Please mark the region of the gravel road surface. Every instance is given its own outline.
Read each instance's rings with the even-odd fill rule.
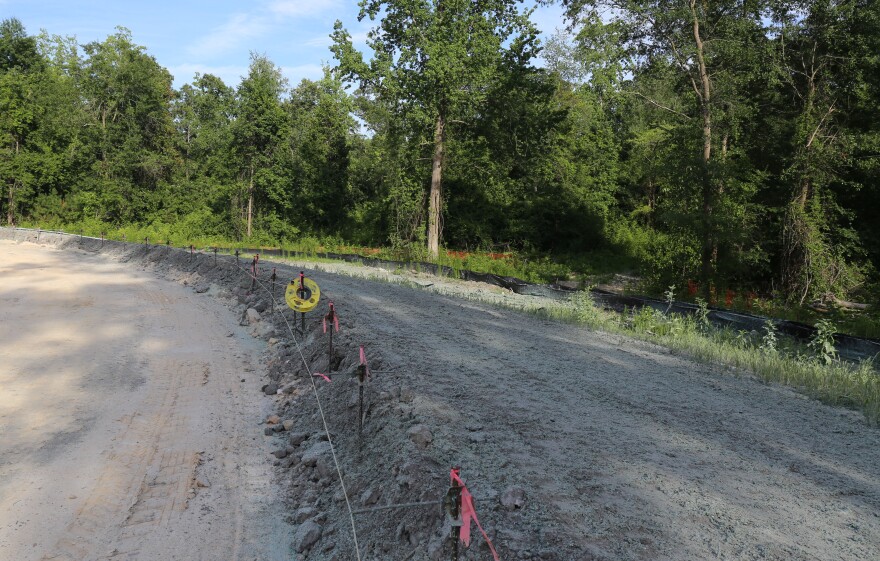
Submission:
[[[447,491],[449,466],[457,465],[476,498],[480,519],[504,559],[563,560],[880,560],[880,434],[855,412],[823,405],[786,388],[763,384],[746,374],[696,362],[652,345],[433,292],[486,290],[478,285],[438,280],[425,289],[350,277],[350,266],[302,264],[277,268],[283,280],[304,268],[322,286],[322,314],[331,298],[342,318],[331,383],[318,386],[354,509],[439,499]],[[0,385],[0,558],[250,559],[354,560],[348,513],[333,470],[310,456],[323,436],[310,381],[280,317],[249,291],[250,281],[231,267],[215,268],[208,254],[192,261],[155,250],[148,256],[117,249],[106,255],[3,242],[2,332]],[[442,511],[436,506],[366,512],[355,516],[363,560],[449,559]],[[376,373],[369,382],[364,434],[358,437],[351,376],[362,344]],[[299,344],[312,371],[328,372],[325,336],[314,314]],[[285,462],[267,454],[288,444],[287,432],[265,436],[259,423],[269,412],[294,421]],[[478,532],[462,559],[492,559]],[[237,326],[250,307],[262,308],[262,319],[249,325],[254,340]],[[271,380],[287,390],[268,398],[258,390]],[[277,500],[285,502],[291,528],[279,522]],[[216,535],[217,545],[192,536]],[[192,486],[203,475],[211,487]]]

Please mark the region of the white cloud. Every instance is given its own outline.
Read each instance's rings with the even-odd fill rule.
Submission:
[[[341,11],[340,0],[276,0],[269,5],[270,12],[279,16],[299,18],[304,17],[318,16]]]
[[[261,35],[269,31],[271,24],[270,20],[262,16],[249,14],[235,14],[225,23],[218,27],[189,46],[188,51],[190,55],[198,57],[214,56],[231,51],[241,46],[245,41]]]
[[[281,69],[283,74],[289,81],[291,85],[295,87],[302,79],[317,80],[321,79],[323,76],[323,67],[318,64],[302,64],[304,65],[288,66],[283,66]]]
[[[328,33],[325,35],[317,36],[311,39],[307,40],[302,43],[304,46],[315,47],[328,47],[333,43]]]
[[[184,50],[189,61],[170,69],[175,76],[175,85],[191,81],[195,72],[216,74],[229,85],[237,85],[247,72],[247,67],[224,65],[231,55],[237,63],[240,53],[255,50],[268,52],[277,57],[282,53],[294,56],[296,62],[302,61],[301,57],[315,48],[326,49],[333,43],[329,37],[332,26],[325,25],[326,20],[344,16],[354,8],[355,4],[352,0],[259,0],[250,5],[245,12],[239,12],[228,17],[225,22],[194,38]],[[282,72],[294,85],[304,78],[316,80],[322,77],[323,73],[321,64],[289,64],[285,66],[282,62]],[[367,39],[368,24],[360,24],[352,35],[353,44],[363,46]],[[319,35],[320,29],[326,29],[326,33]],[[333,57],[327,52],[328,59]]]
[[[207,57],[227,53],[239,48],[249,40],[269,34],[286,20],[301,19],[339,12],[342,8],[339,0],[275,0],[248,13],[233,14],[224,24],[217,27],[209,33],[190,44],[187,50],[192,57]],[[329,46],[330,42],[329,37],[321,38],[317,37],[304,43],[309,46]]]

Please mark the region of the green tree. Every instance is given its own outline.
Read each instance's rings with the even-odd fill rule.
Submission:
[[[476,3],[469,0],[361,0],[359,18],[382,19],[372,31],[367,44],[375,55],[369,63],[364,62],[362,54],[353,48],[350,36],[338,20],[334,28],[332,49],[338,62],[337,72],[345,81],[358,83],[362,94],[374,97],[391,107],[401,118],[409,121],[414,134],[432,146],[430,185],[428,198],[427,241],[429,255],[438,257],[441,228],[442,185],[448,137],[460,121],[466,126],[460,117],[469,113],[468,108],[484,106],[487,91],[497,77],[504,59],[526,67],[537,52],[536,32],[526,13],[519,13],[516,0],[486,0]]]
[[[94,163],[91,184],[84,192],[86,202],[97,198],[101,219],[122,222],[143,219],[148,211],[161,205],[159,185],[169,179],[176,163],[174,144],[174,129],[170,108],[174,96],[171,86],[172,77],[144,48],[133,43],[130,31],[117,27],[117,33],[100,42],[84,45],[86,56],[83,65],[81,92],[90,118],[89,129],[91,136],[88,140]]]
[[[192,84],[186,84],[181,87],[172,109],[177,130],[177,141],[181,164],[175,180],[166,192],[165,207],[169,213],[162,220],[185,220],[187,229],[228,235],[232,235],[236,232],[232,226],[238,213],[233,211],[230,203],[237,188],[236,180],[238,173],[234,161],[230,158],[232,147],[232,127],[235,109],[235,90],[224,84],[220,78],[209,74],[202,75],[196,74]]]
[[[750,94],[755,82],[760,81],[760,61],[767,44],[762,25],[762,2],[750,0],[728,0],[710,3],[693,0],[564,0],[569,16],[583,26],[579,36],[582,52],[608,53],[589,62],[601,77],[621,73],[632,76],[622,91],[663,113],[685,134],[681,136],[697,165],[682,162],[684,170],[690,168],[698,172],[693,178],[699,186],[693,214],[699,240],[700,268],[706,294],[716,274],[724,244],[730,244],[729,237],[742,228],[728,228],[731,198],[745,200],[755,188],[750,170],[742,168],[739,154],[745,143],[742,129],[755,110]],[[667,83],[660,91],[674,94],[665,98],[655,96],[657,88],[641,88],[641,84],[650,85],[661,77]]]
[[[789,301],[800,304],[811,298],[847,291],[861,282],[859,271],[853,260],[861,254],[857,233],[852,226],[852,212],[839,203],[850,197],[848,192],[864,189],[860,181],[853,181],[851,174],[858,162],[859,140],[868,141],[877,134],[869,126],[878,116],[875,107],[872,118],[863,112],[870,101],[870,79],[876,69],[877,34],[880,30],[876,3],[856,1],[806,0],[774,4],[772,31],[776,39],[774,60],[780,95],[778,109],[784,120],[779,141],[788,149],[782,156],[780,179],[785,192],[780,263],[782,286]]]
[[[298,223],[309,224],[314,231],[326,233],[341,231],[350,208],[350,202],[348,178],[350,159],[349,139],[355,126],[351,114],[353,107],[339,80],[332,77],[326,69],[325,76],[319,81],[303,80],[292,92],[287,106],[291,123],[290,146],[292,161],[291,177],[292,217]]]
[[[44,77],[42,71],[45,64],[37,49],[36,39],[27,35],[20,21],[14,18],[4,20],[0,25],[0,174],[6,186],[6,207],[7,225],[11,226],[16,223],[17,213],[16,208],[20,199],[27,198],[34,182],[35,162],[32,145],[44,108],[40,98],[40,83]]]
[[[26,72],[38,71],[44,68],[45,61],[38,50],[36,37],[28,36],[22,22],[14,17],[0,21],[0,72],[15,70]]]
[[[271,200],[277,204],[284,204],[285,183],[275,164],[275,157],[282,151],[289,129],[287,116],[281,103],[281,97],[287,89],[287,83],[280,71],[267,57],[252,53],[248,76],[243,79],[237,90],[236,114],[232,130],[232,148],[239,164],[240,176],[246,186],[243,209],[243,219],[246,225],[245,234],[248,238],[252,237],[254,217],[259,200]]]

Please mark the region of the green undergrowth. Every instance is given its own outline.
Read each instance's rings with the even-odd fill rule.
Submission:
[[[336,237],[323,237],[301,236],[294,240],[274,240],[257,237],[244,241],[235,241],[221,236],[207,235],[198,228],[187,228],[185,224],[175,224],[157,223],[114,226],[94,219],[68,224],[22,224],[26,227],[58,230],[97,238],[103,235],[109,240],[135,242],[142,242],[146,239],[151,244],[203,248],[211,247],[280,249],[316,260],[324,253],[353,254],[365,257],[416,264],[422,262],[446,266],[453,270],[453,276],[457,278],[460,271],[465,270],[519,278],[532,283],[546,283],[571,277],[574,273],[571,265],[537,254],[513,251],[498,252],[484,251],[459,251],[442,249],[438,259],[430,259],[425,247],[417,246],[371,248],[351,245]]]
[[[142,243],[145,238],[152,244],[169,244],[175,247],[211,247],[280,249],[301,254],[316,262],[338,262],[321,256],[326,253],[353,254],[361,256],[408,263],[417,271],[419,262],[428,262],[452,268],[452,278],[459,278],[459,273],[464,270],[517,278],[534,283],[548,283],[564,279],[609,279],[615,272],[636,270],[640,264],[626,252],[595,252],[584,255],[565,255],[554,258],[525,252],[457,251],[443,249],[438,260],[430,260],[423,246],[414,246],[374,248],[350,245],[339,238],[302,236],[294,240],[273,240],[258,238],[246,241],[236,241],[218,236],[205,235],[200,229],[182,224],[156,223],[118,227],[94,220],[69,224],[25,224],[32,228],[54,229],[94,237],[105,235],[107,239]],[[747,292],[739,291],[728,308],[780,319],[787,319],[814,325],[823,320],[831,320],[839,332],[861,337],[880,338],[880,310],[876,304],[868,312],[856,312],[833,309],[824,314],[807,307],[792,307],[776,300],[760,298],[750,299]],[[663,297],[642,286],[636,292],[650,296]],[[691,299],[683,290],[677,290],[676,297],[684,302]]]
[[[749,372],[765,382],[784,384],[828,404],[861,410],[872,425],[880,422],[880,378],[874,360],[852,363],[840,360],[833,347],[833,340],[829,336],[833,329],[829,321],[821,325],[817,337],[806,346],[784,337],[778,337],[770,323],[759,334],[713,327],[697,313],[694,317],[663,313],[648,307],[619,314],[601,309],[594,304],[588,292],[574,294],[570,304],[544,308],[540,313],[556,319],[583,324],[596,329],[630,336],[658,344],[704,362],[717,363]]]

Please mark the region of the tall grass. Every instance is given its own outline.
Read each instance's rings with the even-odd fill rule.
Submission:
[[[601,330],[630,336],[664,346],[700,361],[723,364],[750,373],[767,382],[783,384],[828,404],[861,410],[872,425],[880,422],[880,375],[873,360],[852,363],[840,360],[827,346],[827,339],[818,339],[808,346],[786,339],[775,340],[775,334],[770,335],[774,344],[768,345],[768,334],[748,333],[727,329],[719,329],[709,326],[697,317],[665,314],[648,307],[619,314],[597,308],[588,297],[579,294],[574,296],[569,304],[555,307],[549,310],[547,315],[561,320],[582,323]]]

